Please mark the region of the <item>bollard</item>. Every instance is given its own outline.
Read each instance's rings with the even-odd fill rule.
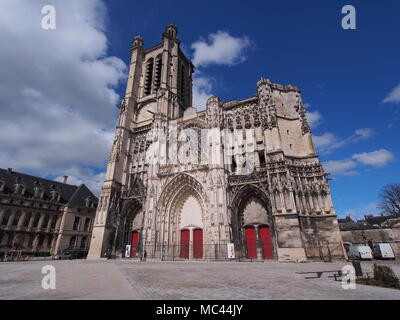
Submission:
[[[362,277],[363,275],[363,274],[360,261],[354,261],[356,260],[352,261],[353,266],[355,270],[356,276],[357,277]]]

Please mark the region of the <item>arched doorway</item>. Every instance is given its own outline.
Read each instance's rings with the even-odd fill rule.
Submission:
[[[160,225],[160,230],[163,230],[164,237],[162,241],[164,244],[164,250],[162,254],[164,259],[174,258],[178,257],[182,259],[204,259],[204,250],[203,246],[208,234],[204,220],[207,210],[206,201],[207,203],[206,195],[200,182],[190,175],[184,174],[180,174],[169,182],[162,194],[159,201],[160,207],[159,212],[162,212],[165,216],[160,220],[165,222]]]
[[[114,236],[116,237],[115,244],[116,242],[115,249],[121,248],[121,252],[126,252],[126,246],[130,244],[130,258],[135,258],[141,254],[143,249],[142,240],[142,234],[144,219],[144,213],[142,209],[142,204],[136,199],[126,199],[123,204],[120,217],[118,223],[119,224],[118,228],[120,231]],[[123,257],[129,258],[123,253]]]
[[[254,185],[248,185],[243,187],[237,192],[231,205],[232,211],[232,234],[233,240],[237,249],[240,253],[241,257],[249,259],[273,259],[275,254],[274,243],[273,220],[272,220],[270,203],[268,197],[262,189]]]

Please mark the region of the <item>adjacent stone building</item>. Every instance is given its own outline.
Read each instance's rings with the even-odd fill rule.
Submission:
[[[143,40],[139,37],[134,38],[131,50],[131,61],[125,98],[121,102],[120,113],[106,174],[99,201],[88,258],[95,259],[109,255],[138,257],[146,251],[147,256],[162,259],[225,259],[229,257],[244,259],[276,259],[282,261],[303,261],[309,259],[342,258],[344,252],[335,211],[332,202],[327,176],[315,152],[311,132],[298,86],[276,84],[263,77],[256,85],[255,94],[244,100],[221,101],[217,96],[208,99],[206,110],[198,111],[192,106],[192,77],[194,66],[181,50],[176,27],[170,24],[162,35],[162,42],[148,49],[143,48]]]
[[[391,246],[396,256],[400,256],[400,217],[392,216],[377,216],[367,215],[361,220],[353,221],[349,216],[343,219],[339,219],[339,224],[344,245],[348,247],[352,245],[358,244],[369,245],[372,249],[374,243],[389,243]]]
[[[75,254],[79,257],[86,257],[89,247],[98,198],[83,184],[79,186],[66,184],[67,176],[63,183],[16,172],[11,169],[0,169],[0,252],[13,252],[23,255],[48,255],[68,251]]]

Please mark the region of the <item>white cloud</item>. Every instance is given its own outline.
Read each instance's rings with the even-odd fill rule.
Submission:
[[[191,47],[193,51],[193,63],[198,67],[203,68],[213,64],[220,65],[226,65],[230,66],[238,64],[246,60],[245,53],[251,43],[251,42],[247,36],[241,37],[235,37],[224,31],[218,31],[208,36],[208,41],[201,39],[192,44]],[[212,95],[214,79],[207,75],[201,70],[197,69],[197,71],[193,77],[193,106],[197,108],[200,111],[206,109],[206,103],[208,99]]]
[[[194,74],[193,79],[193,105],[198,111],[205,110],[206,108],[206,104],[209,97],[213,95],[212,92],[212,79],[204,75],[197,73],[199,74]]]
[[[373,129],[369,128],[365,128],[363,129],[359,129],[355,131],[355,137],[358,137],[363,139],[367,139],[373,136],[374,132]]]
[[[63,176],[67,174],[68,178],[67,183],[74,185],[79,185],[84,183],[96,196],[99,196],[102,184],[104,180],[105,174],[104,172],[96,173],[93,170],[85,168],[70,168],[66,170],[64,175],[56,177],[57,178],[53,179],[58,181],[63,182],[64,178]]]
[[[371,152],[367,152],[353,155],[352,158],[355,159],[363,164],[368,165],[370,165],[376,167],[382,167],[393,161],[394,161],[394,157],[393,153],[385,149],[381,149]]]
[[[247,36],[241,37],[235,37],[224,31],[218,31],[208,36],[208,41],[204,39],[201,39],[191,45],[191,47],[194,51],[193,62],[196,66],[205,66],[213,64],[226,65],[231,66],[242,62],[246,59],[245,54],[246,49],[250,46],[251,42]]]
[[[394,88],[386,97],[382,102],[385,103],[400,103],[400,84]]]
[[[314,146],[322,152],[326,149],[328,150],[330,146],[338,142],[336,136],[332,133],[324,133],[323,135],[319,136],[313,136]]]
[[[357,174],[357,172],[351,169],[353,169],[357,167],[357,163],[350,159],[346,159],[348,160],[328,161],[323,163],[324,169],[328,172],[332,174],[345,175],[353,175]]]
[[[321,114],[318,110],[314,110],[316,111],[308,111],[306,112],[306,116],[312,128],[314,128],[318,127],[321,123],[323,118]]]
[[[393,153],[389,151],[384,149],[374,151],[357,154],[353,154],[351,158],[347,159],[333,161],[329,161],[322,163],[326,171],[332,174],[341,175],[354,175],[358,172],[354,170],[360,166],[370,166],[378,168],[386,165],[395,160]]]
[[[313,136],[314,145],[318,151],[322,154],[328,154],[338,149],[343,147],[372,137],[374,133],[373,129],[369,128],[357,129],[354,134],[344,139],[340,139],[332,133],[325,133],[320,136]]]
[[[97,168],[93,172],[104,171],[105,161],[110,151],[115,123],[117,118],[118,110],[115,106],[119,99],[116,89],[121,80],[125,80],[126,67],[124,62],[116,57],[107,56],[108,43],[104,32],[106,9],[101,0],[90,0],[86,1],[74,0],[66,1],[54,0],[50,3],[55,6],[57,13],[56,30],[45,30],[41,28],[41,8],[49,1],[3,0],[0,15],[0,38],[3,44],[0,51],[1,71],[3,80],[0,84],[0,106],[1,110],[0,127],[0,167],[11,167],[17,171],[24,171],[43,176],[62,176],[74,170],[76,180],[97,188],[101,173],[83,174],[79,168],[86,167]],[[22,19],[21,14],[25,12],[31,13]]]

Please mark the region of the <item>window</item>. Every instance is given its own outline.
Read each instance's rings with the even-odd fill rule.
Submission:
[[[75,218],[73,226],[73,230],[78,230],[80,221],[80,217],[75,217]]]
[[[82,249],[86,247],[87,239],[86,237],[83,237],[81,241],[81,245],[80,248]]]
[[[74,248],[75,247],[76,237],[71,237],[69,245],[70,248]]]
[[[261,167],[265,166],[265,155],[263,150],[258,150],[258,152],[260,164]]]
[[[155,78],[154,82],[155,86],[155,89],[157,89],[159,88],[161,83],[162,67],[162,58],[160,54],[156,59],[155,70]]]
[[[9,233],[8,236],[7,243],[7,247],[11,247],[12,245],[12,244],[15,234]]]
[[[55,229],[57,221],[57,217],[54,217],[51,223],[51,229]]]
[[[47,240],[47,247],[50,248],[51,248],[52,240],[53,240],[53,236],[49,236]]]
[[[40,217],[40,214],[36,214],[34,220],[32,227],[36,228],[38,225]]]
[[[10,219],[11,211],[9,210],[4,214],[1,224],[3,225],[7,225],[8,223],[9,217]]]
[[[231,169],[231,170],[234,174],[236,172],[237,164],[236,166],[235,156],[232,156]]]
[[[24,220],[23,225],[24,227],[28,227],[29,225],[30,220],[32,215],[32,213],[27,213]]]
[[[46,229],[48,225],[49,221],[50,218],[48,214],[47,214],[44,219],[42,224],[41,228]]]
[[[154,59],[152,58],[150,58],[147,63],[145,79],[145,87],[144,94],[147,95],[151,94],[152,85],[153,77],[153,71]]]
[[[41,248],[43,245],[44,240],[44,236],[43,235],[39,235],[38,246],[38,248]]]
[[[183,105],[186,105],[186,101],[188,97],[187,94],[187,90],[186,71],[184,64],[180,61],[179,60],[179,64],[178,69],[179,69],[178,74],[178,93],[180,100]]]
[[[18,225],[19,218],[21,217],[21,211],[18,211],[15,215],[12,224],[14,227]]]
[[[84,227],[84,231],[89,231],[91,220],[90,218],[86,218]]]
[[[33,234],[31,235],[30,235],[28,243],[28,247],[31,248],[33,246],[34,238],[35,240],[35,235]]]

